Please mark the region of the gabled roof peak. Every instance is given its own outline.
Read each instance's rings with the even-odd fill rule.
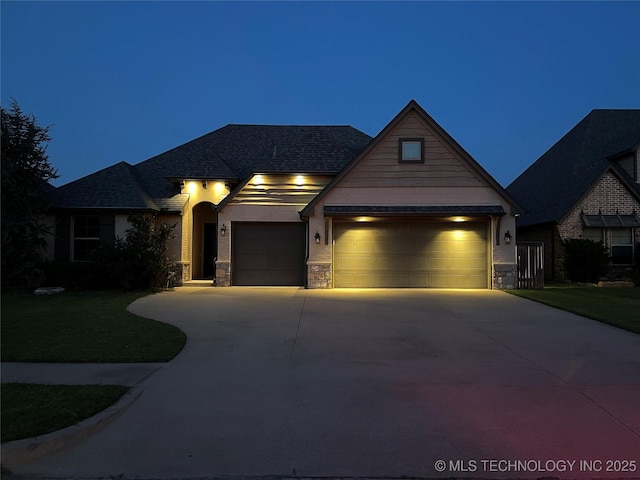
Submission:
[[[523,204],[528,213],[519,219],[522,226],[551,222],[558,222],[591,187],[611,165],[609,159],[623,152],[635,149],[640,143],[640,109],[594,109],[578,123],[508,186],[507,190]]]

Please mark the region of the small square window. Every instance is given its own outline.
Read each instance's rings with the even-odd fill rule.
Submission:
[[[423,162],[423,139],[400,139],[400,160],[403,162]]]

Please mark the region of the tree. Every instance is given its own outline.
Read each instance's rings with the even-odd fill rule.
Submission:
[[[41,277],[39,267],[46,242],[45,237],[50,233],[43,220],[46,204],[45,189],[48,185],[48,181],[58,177],[56,170],[50,163],[46,151],[49,140],[49,127],[38,126],[35,116],[24,114],[16,101],[12,99],[10,109],[0,107],[1,125],[1,195],[2,285],[23,286],[35,286]]]

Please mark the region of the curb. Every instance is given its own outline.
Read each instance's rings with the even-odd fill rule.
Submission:
[[[12,467],[18,466],[69,447],[94,434],[117,418],[129,408],[143,393],[143,388],[134,386],[114,404],[97,414],[69,427],[40,436],[2,443],[2,468],[11,470]]]

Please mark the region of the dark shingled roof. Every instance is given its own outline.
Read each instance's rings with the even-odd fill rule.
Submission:
[[[142,189],[135,168],[124,161],[72,182],[56,189],[49,194],[50,201],[53,208],[75,209],[102,209],[106,208],[134,210],[158,210],[157,206]]]
[[[630,151],[640,145],[640,110],[593,110],[571,130],[507,187],[507,191],[526,209],[526,214],[518,219],[518,226],[525,226],[551,222],[558,222],[594,184],[605,171],[610,168],[619,175],[628,180],[628,176],[609,158],[622,152]],[[640,186],[631,182],[625,182],[640,195]]]
[[[243,125],[231,124],[207,134],[133,166],[124,162],[60,187],[51,200],[55,208],[119,208],[130,209],[143,208],[177,210],[185,203],[186,199],[169,179],[206,179],[238,182],[255,172],[337,173],[370,142],[371,137],[350,126],[297,126]]]

